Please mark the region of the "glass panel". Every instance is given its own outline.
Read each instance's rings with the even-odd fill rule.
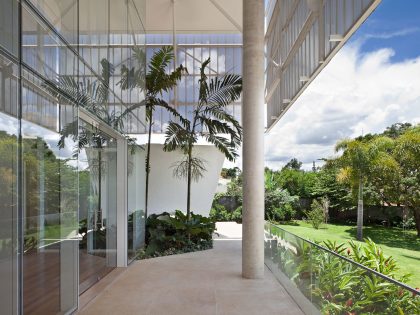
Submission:
[[[75,145],[72,135],[68,135],[62,131],[69,124],[77,126],[77,112],[75,107],[61,99],[41,81],[25,70],[23,74],[22,105],[22,163],[23,185],[22,192],[24,246],[23,265],[23,304],[24,312],[28,314],[55,314],[67,312],[75,308],[77,304],[77,250],[78,238],[77,225],[78,191],[77,152],[73,152]],[[67,109],[67,115],[60,120],[58,114],[62,107]]]
[[[78,70],[76,55],[62,42],[58,36],[39,20],[29,7],[23,5],[22,12],[22,61],[40,75],[54,82],[58,80],[59,76],[68,75],[75,76]]]
[[[0,298],[1,312],[5,314],[16,314],[17,302],[17,234],[17,152],[18,122],[17,118],[18,94],[18,67],[0,54],[0,179],[0,277]]]
[[[77,44],[77,35],[78,30],[77,19],[77,9],[78,9],[76,0],[29,0],[42,14],[55,29],[65,38],[67,42],[73,45]]]
[[[145,238],[145,175],[145,152],[141,148],[137,147],[129,147],[128,154],[128,219],[128,259],[129,261],[135,258],[136,251],[144,246]]]
[[[19,30],[18,23],[18,4],[16,0],[1,0],[0,21],[0,45],[11,53],[16,56],[18,55],[18,34]]]
[[[80,245],[80,272],[79,281],[81,294],[87,289],[116,267],[116,232],[117,202],[116,198],[117,190],[116,186],[117,174],[117,147],[116,140],[86,122],[79,121],[79,140],[81,144],[79,156],[79,233],[81,238]]]
[[[420,314],[420,293],[414,289],[357,264],[343,255],[353,249],[337,248],[341,255],[326,249],[314,243],[309,242],[274,225],[266,222],[265,229],[265,263],[299,305],[305,313],[316,314],[373,314],[377,315],[388,314]],[[392,264],[391,260],[384,263],[388,262]]]

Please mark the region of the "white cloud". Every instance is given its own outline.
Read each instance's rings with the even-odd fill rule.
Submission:
[[[398,122],[420,123],[420,57],[402,62],[394,63],[390,61],[395,52],[390,49],[382,49],[366,54],[361,54],[359,41],[352,44],[345,46],[326,67],[266,137],[266,165],[273,168],[278,168],[285,164],[290,158],[295,157],[304,162],[305,168],[310,168],[317,159],[333,155],[333,148],[336,141],[345,137],[354,137],[364,133],[379,133],[392,124]]]
[[[389,39],[397,37],[401,37],[413,34],[419,32],[420,32],[420,28],[418,27],[412,27],[410,28],[400,29],[400,30],[388,32],[378,33],[366,34],[361,37],[365,40],[370,39]]]

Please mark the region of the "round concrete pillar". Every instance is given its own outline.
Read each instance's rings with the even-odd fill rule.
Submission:
[[[264,277],[264,0],[243,0],[243,83],[242,106],[243,141],[243,150],[242,154],[243,164],[243,223],[242,258],[242,274],[244,278],[256,279]]]

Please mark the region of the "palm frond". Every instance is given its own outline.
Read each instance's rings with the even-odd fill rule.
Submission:
[[[192,135],[184,128],[176,122],[171,121],[168,126],[166,130],[165,135],[166,135],[163,149],[165,151],[173,151],[179,149],[185,150],[188,145],[189,141],[192,141],[191,137],[195,137]]]
[[[239,139],[242,139],[242,128],[239,122],[231,115],[225,111],[225,109],[218,106],[208,106],[203,110],[202,115],[205,116],[210,116],[215,118],[218,120],[226,122],[230,124],[236,129],[236,133],[238,134]]]
[[[211,79],[208,87],[207,96],[207,104],[210,105],[226,106],[238,100],[240,97],[242,90],[242,78],[238,75],[230,74],[222,77],[218,77]]]
[[[75,141],[77,141],[78,135],[78,121],[77,119],[65,125],[60,131],[60,138],[58,142],[58,147],[61,149],[65,147],[65,139],[69,137],[70,137]]]
[[[98,103],[105,103],[108,101],[109,91],[110,90],[109,85],[110,79],[114,73],[115,69],[114,67],[107,59],[103,58],[101,61],[101,74],[98,82],[99,82],[96,99]]]
[[[200,68],[200,78],[198,82],[199,82],[199,104],[207,104],[207,99],[209,87],[208,86],[207,80],[207,76],[205,73],[205,71],[207,67],[210,62],[210,58],[209,58],[203,62]]]
[[[239,156],[236,152],[236,146],[230,141],[222,136],[220,136],[213,134],[206,134],[205,137],[207,141],[215,145],[215,146],[219,151],[223,153],[228,160],[233,162]]]

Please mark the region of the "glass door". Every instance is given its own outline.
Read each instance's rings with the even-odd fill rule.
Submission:
[[[117,145],[117,140],[97,127],[80,119],[79,124],[79,231],[80,238],[79,251],[79,293],[82,293],[116,267],[117,261]]]

